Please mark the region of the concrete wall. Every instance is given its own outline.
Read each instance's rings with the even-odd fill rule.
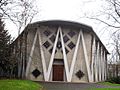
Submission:
[[[78,49],[77,60],[75,64],[74,71],[72,77],[72,82],[88,82],[88,77],[86,67],[85,61],[83,53],[83,48],[81,43],[83,42],[80,42],[80,45]],[[49,49],[53,47],[53,43],[51,42],[49,38],[53,35],[57,36],[56,35],[57,28],[45,26],[42,26],[37,28],[39,30],[40,30],[41,35],[42,43],[43,44],[47,41],[51,44],[49,48],[47,48],[47,49],[43,46],[42,47],[44,51],[45,58],[47,69],[48,67],[51,54],[49,53]],[[66,45],[65,46],[69,51],[68,55],[67,53],[68,65],[68,66],[70,70],[72,59],[73,59],[73,55],[75,48],[74,48],[71,50],[68,46],[68,44],[72,41],[75,45],[77,42],[78,35],[80,31],[76,29],[72,29],[68,27],[67,28],[62,27],[63,37],[66,36],[71,40],[66,41],[68,42],[64,44]],[[43,74],[42,74],[36,78],[32,75],[32,71],[37,68],[39,70],[42,72],[43,72],[42,67],[40,54],[39,50],[38,37],[37,39],[37,43],[36,41],[35,48],[33,54],[32,61],[29,72],[29,79],[34,80],[40,81],[44,80],[43,78]],[[84,37],[87,48],[87,53],[89,62],[90,64],[91,54],[91,44],[92,38],[90,33],[88,33],[84,32]],[[28,40],[29,41],[28,44],[28,54],[30,51],[30,47],[31,49],[33,38],[34,40],[36,29],[35,31],[31,30],[30,29],[28,36],[29,37]],[[63,49],[58,49],[57,47],[57,51],[54,58],[57,59],[63,59],[63,53],[60,51]],[[84,74],[84,75],[80,80],[76,75],[76,74],[80,69]],[[71,38],[68,34],[70,31],[74,31],[75,33],[75,35]],[[51,35],[50,36],[46,36],[44,35],[44,31],[50,31],[51,33]],[[52,70],[51,73],[51,79],[49,80],[52,80]]]
[[[104,69],[107,66],[104,64],[106,61],[106,56],[104,56],[104,54],[106,55],[107,54],[102,45],[101,42],[98,41],[97,36],[92,33],[85,30],[81,28],[75,28],[67,26],[57,26],[51,25],[53,26],[39,25],[34,25],[27,28],[28,35],[27,33],[27,53],[25,73],[27,79],[33,80],[36,81],[52,81],[52,67],[49,67],[50,63],[52,62],[52,66],[54,62],[54,59],[63,59],[64,65],[64,66],[68,67],[68,71],[67,72],[65,67],[65,69],[64,81],[69,82],[97,82],[97,80],[95,80],[95,75],[99,76],[97,77],[97,78],[101,77],[105,77],[102,79],[105,79],[106,71],[106,69]],[[61,43],[62,42],[60,32],[63,36],[63,40],[65,36],[66,36],[70,39],[66,42],[63,43],[65,44],[59,48],[55,47],[55,53],[53,58],[53,62],[50,60],[52,52],[49,51],[54,47],[55,43],[55,41],[52,41],[49,39],[53,36],[55,36],[56,41],[57,39],[56,40],[57,35],[58,35],[58,39]],[[77,42],[79,35],[80,35],[79,45],[78,45],[75,62],[71,76],[68,74],[65,74],[70,72],[71,66],[73,63],[73,59]],[[63,54],[63,46],[68,50],[68,53],[66,54],[67,62],[68,66],[66,66],[64,57],[65,58]],[[41,74],[35,77],[33,74],[34,69],[35,70],[39,72],[36,72]],[[71,50],[69,46],[69,45],[71,41],[75,46]],[[49,45],[47,49],[44,45],[45,41],[49,42],[50,45]],[[74,32],[75,34],[72,38],[68,33],[70,32]],[[79,77],[76,74],[79,72],[83,74],[83,76]],[[48,37],[45,33],[46,30],[49,34]],[[97,46],[98,44],[98,42],[100,45],[99,50]],[[91,77],[92,75],[92,70],[93,72],[93,78]],[[95,43],[92,42],[94,42],[93,38],[95,38]],[[45,64],[46,70],[45,69],[43,64]],[[96,74],[95,68],[96,68],[97,72]],[[95,66],[95,64],[97,65],[99,66]],[[100,68],[100,67],[104,67],[104,68]],[[103,48],[103,50],[100,49]],[[43,53],[43,54],[41,53],[42,51]],[[40,45],[41,42],[41,47]],[[99,51],[98,53],[96,52]],[[102,64],[103,61],[103,66]],[[94,67],[93,69],[91,68]],[[58,34],[57,33],[58,32],[59,32]],[[39,37],[40,35],[40,39]],[[99,60],[99,64],[98,62]],[[102,75],[100,76],[98,75]],[[102,57],[104,58],[101,58]]]

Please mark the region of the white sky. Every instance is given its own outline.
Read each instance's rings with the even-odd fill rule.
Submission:
[[[39,14],[38,14],[34,17],[33,22],[44,20],[51,20],[55,19],[60,20],[70,20],[75,21],[86,24],[93,27],[94,30],[100,38],[104,44],[105,45],[106,45],[108,40],[109,40],[109,32],[101,30],[103,29],[103,25],[96,22],[95,21],[83,18],[80,18],[84,16],[84,14],[89,15],[93,15],[97,13],[97,12],[101,10],[102,5],[104,5],[105,4],[103,0],[37,0],[37,3]],[[7,28],[14,38],[15,37],[17,36],[17,29],[10,21],[6,21],[6,24]]]

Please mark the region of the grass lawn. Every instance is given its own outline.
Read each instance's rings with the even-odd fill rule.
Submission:
[[[99,82],[101,83],[97,83],[99,84],[112,86],[120,86],[120,84],[115,84],[108,82]]]
[[[120,88],[96,88],[94,89],[90,89],[93,90],[120,90]]]
[[[91,90],[120,90],[120,88],[91,88],[93,89],[88,89]]]
[[[37,83],[27,80],[0,80],[0,90],[42,90],[42,86],[41,86]]]
[[[99,84],[109,86],[120,86],[120,84],[115,84],[108,82],[101,82],[97,84]],[[89,89],[92,90],[120,90],[120,88],[92,88],[94,89]]]

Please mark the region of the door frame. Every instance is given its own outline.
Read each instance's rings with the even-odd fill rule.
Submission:
[[[53,66],[56,65],[63,65],[63,81],[57,81],[60,82],[66,81],[65,80],[65,72],[64,63],[63,59],[54,59],[54,61],[52,67],[51,80],[54,82],[58,82],[56,81],[53,81]]]

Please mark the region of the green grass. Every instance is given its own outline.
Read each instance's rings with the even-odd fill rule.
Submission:
[[[115,84],[108,82],[99,82],[98,84],[104,85],[107,86],[120,86],[120,84]],[[92,90],[120,90],[120,88],[92,88],[94,89],[89,89]]]
[[[95,88],[93,89],[89,89],[92,90],[120,90],[120,88]]]
[[[120,84],[115,84],[108,82],[99,82],[98,84],[106,85],[113,86],[120,86]]]
[[[0,80],[0,90],[42,90],[42,86],[41,86],[37,83],[27,80]]]

